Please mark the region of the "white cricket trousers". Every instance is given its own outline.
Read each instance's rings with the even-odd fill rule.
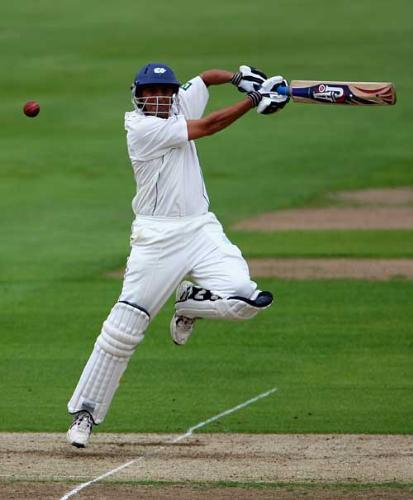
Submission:
[[[120,380],[136,347],[143,339],[147,326],[186,275],[196,284],[223,298],[238,296],[250,299],[256,290],[256,284],[250,280],[248,267],[239,249],[226,238],[221,225],[212,212],[201,216],[176,219],[152,217],[137,217],[132,228],[132,247],[125,273],[122,291],[118,301],[103,324],[101,332],[68,405],[68,409],[71,414],[86,409],[93,417],[96,424],[102,422],[106,415]]]
[[[197,285],[225,298],[234,295],[250,298],[258,287],[250,278],[248,266],[238,247],[232,244],[225,235],[222,226],[212,212],[205,215],[179,218],[144,217],[138,216],[132,226],[131,242],[132,246],[125,273],[122,291],[119,300],[136,304],[146,310],[153,318],[179,284],[186,276]]]

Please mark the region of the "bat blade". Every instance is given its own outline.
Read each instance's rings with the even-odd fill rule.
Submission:
[[[389,82],[345,82],[302,80],[292,80],[289,86],[277,89],[277,92],[290,95],[293,101],[301,103],[308,103],[352,105],[394,105],[396,102],[396,91],[393,83]]]

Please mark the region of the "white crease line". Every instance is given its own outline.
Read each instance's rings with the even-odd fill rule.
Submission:
[[[267,391],[236,406],[212,417],[189,428],[186,433],[165,442],[168,443],[177,443],[191,436],[194,431],[207,425],[223,417],[233,413],[261,399],[266,397],[275,392],[278,388],[272,388],[271,390]],[[126,468],[133,464],[153,455],[159,451],[165,448],[165,446],[161,446],[150,452],[136,458],[116,468],[111,470],[92,480],[81,484],[60,498],[60,500],[66,500],[89,486]]]

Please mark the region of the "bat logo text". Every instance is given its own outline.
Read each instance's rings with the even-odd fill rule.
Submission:
[[[325,84],[320,84],[315,89],[313,93],[313,99],[318,100],[325,101],[333,103],[337,102],[341,102],[345,97],[344,88],[337,86],[332,86]]]

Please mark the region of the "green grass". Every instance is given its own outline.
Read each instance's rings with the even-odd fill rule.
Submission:
[[[407,498],[404,494],[410,491],[413,493],[413,483],[407,482],[391,482],[361,483],[357,482],[349,483],[303,482],[272,482],[208,481],[182,481],[126,480],[111,479],[98,482],[103,491],[106,485],[112,488],[126,486],[142,486],[149,487],[154,494],[157,489],[171,488],[170,494],[174,494],[174,487],[178,487],[184,492],[193,491],[202,492],[211,495],[214,490],[226,488],[229,495],[232,489],[245,489],[251,494],[253,490],[269,490],[275,495],[287,492],[291,495],[294,494],[298,497],[309,495],[313,496],[329,492],[337,498],[346,498],[351,494],[356,495],[352,498],[364,497],[368,490],[367,498],[372,497],[372,490],[381,497],[387,494],[386,498],[396,498],[401,494],[403,498]],[[76,485],[79,481],[75,479],[61,479],[45,480],[32,480],[30,484],[59,484]],[[0,480],[0,484],[9,485],[14,483],[18,488],[20,484],[27,484],[28,480],[14,479]],[[123,493],[121,489],[119,495]]]
[[[224,488],[260,489],[276,489],[281,491],[300,490],[302,489],[312,493],[317,490],[328,491],[336,495],[341,492],[349,493],[351,491],[357,492],[366,489],[376,489],[381,492],[387,490],[392,493],[396,490],[408,490],[413,488],[413,483],[390,482],[376,483],[338,483],[296,482],[292,483],[280,482],[249,482],[227,481],[192,481],[189,483],[185,481],[120,481],[109,480],[103,482],[103,484],[118,485],[135,485],[150,486],[154,488],[160,488],[170,486],[188,486],[199,489]],[[306,495],[301,491],[301,495]]]
[[[413,231],[407,230],[331,230],[327,231],[315,230],[286,230],[284,231],[265,232],[251,231],[229,231],[228,235],[232,242],[242,248],[244,255],[248,257],[338,257],[393,258],[413,257]]]
[[[274,208],[302,205],[326,191],[361,187],[406,185],[413,182],[410,128],[413,104],[409,96],[412,73],[410,59],[413,42],[411,19],[413,7],[407,0],[394,0],[389,23],[388,2],[368,0],[343,4],[326,9],[324,4],[313,4],[310,12],[304,0],[283,0],[271,5],[261,0],[254,3],[214,0],[194,9],[189,0],[179,0],[170,6],[124,1],[121,6],[102,6],[96,0],[89,2],[87,12],[79,0],[57,6],[49,0],[32,3],[27,0],[2,6],[2,17],[7,27],[2,36],[2,66],[7,67],[0,92],[3,104],[0,150],[2,193],[19,192],[25,195],[23,207],[17,198],[13,206],[12,222],[22,221],[19,213],[31,210],[41,193],[30,189],[34,182],[42,188],[42,198],[68,196],[66,182],[53,176],[61,173],[73,189],[69,210],[84,212],[90,196],[104,198],[110,186],[110,209],[119,210],[131,196],[132,182],[124,142],[123,111],[130,108],[128,86],[137,68],[148,60],[162,59],[174,66],[182,81],[209,67],[237,68],[240,63],[251,63],[271,73],[283,73],[289,78],[316,78],[370,80],[395,80],[399,93],[399,104],[392,108],[341,108],[292,104],[278,116],[262,117],[253,112],[225,132],[199,142],[199,151],[214,210],[226,222]],[[240,95],[228,86],[211,90],[211,110],[239,99]],[[21,114],[23,101],[35,97],[42,105],[41,114],[34,121]]]
[[[279,388],[272,396],[204,428],[205,432],[331,432],[408,433],[413,431],[410,416],[413,410],[411,368],[413,345],[411,335],[413,283],[396,281],[384,283],[340,281],[322,282],[292,282],[263,280],[261,285],[276,292],[278,304],[249,323],[205,322],[197,324],[197,334],[185,348],[177,348],[169,341],[168,324],[172,308],[170,303],[151,325],[146,338],[131,362],[104,427],[106,431],[149,431],[182,432],[191,426],[273,387]],[[90,282],[63,282],[36,294],[15,289],[15,299],[2,314],[3,358],[0,370],[0,391],[8,396],[0,402],[1,430],[63,431],[67,423],[65,405],[92,346],[94,338],[121,283],[111,280]]]
[[[150,59],[169,62],[183,81],[209,67],[235,69],[243,62],[289,78],[312,78],[396,81],[399,99],[396,107],[373,109],[290,105],[278,115],[264,118],[252,112],[224,132],[199,141],[199,153],[214,211],[226,225],[260,212],[315,203],[331,191],[356,188],[404,186],[413,184],[411,133],[413,106],[411,98],[412,2],[395,0],[389,9],[385,0],[365,0],[330,6],[298,0],[267,2],[212,1],[195,5],[187,0],[178,0],[170,4],[126,0],[121,3],[26,1],[5,3],[1,8],[2,112],[0,118],[0,353],[0,430],[64,430],[67,424],[65,406],[103,320],[119,292],[120,282],[102,278],[105,272],[124,265],[128,251],[128,234],[132,218],[130,203],[135,187],[125,147],[123,112],[129,109],[129,85],[137,69]],[[276,385],[279,390],[274,396],[212,425],[204,431],[285,432],[411,432],[411,282],[368,283],[344,281],[301,283],[269,280],[262,283],[279,294],[278,306],[249,323],[200,322],[199,333],[184,350],[174,349],[167,336],[171,304],[158,316],[127,372],[103,430],[114,431],[179,431]],[[247,255],[411,257],[412,231],[298,232],[230,234]],[[230,86],[211,89],[210,111],[235,101],[241,96]],[[38,99],[42,108],[37,119],[26,119],[21,110],[25,100]]]
[[[121,486],[125,485],[138,486],[148,486],[154,489],[159,488],[178,486],[192,488],[202,490],[206,490],[222,488],[228,488],[257,489],[261,490],[270,489],[276,489],[282,491],[288,491],[297,490],[301,495],[306,494],[301,490],[307,490],[312,493],[318,490],[329,491],[336,494],[341,493],[349,493],[351,490],[357,493],[362,490],[369,490],[374,489],[378,490],[381,494],[387,490],[390,493],[394,493],[394,490],[408,490],[413,489],[413,483],[407,482],[389,482],[361,483],[357,482],[351,483],[302,482],[261,482],[219,481],[184,481],[126,480],[111,479],[98,482],[100,485]],[[78,480],[61,479],[45,480],[39,479],[34,483],[55,483],[78,484]],[[27,480],[11,479],[3,482],[0,478],[0,483],[10,484],[13,483],[17,484],[27,482]]]

